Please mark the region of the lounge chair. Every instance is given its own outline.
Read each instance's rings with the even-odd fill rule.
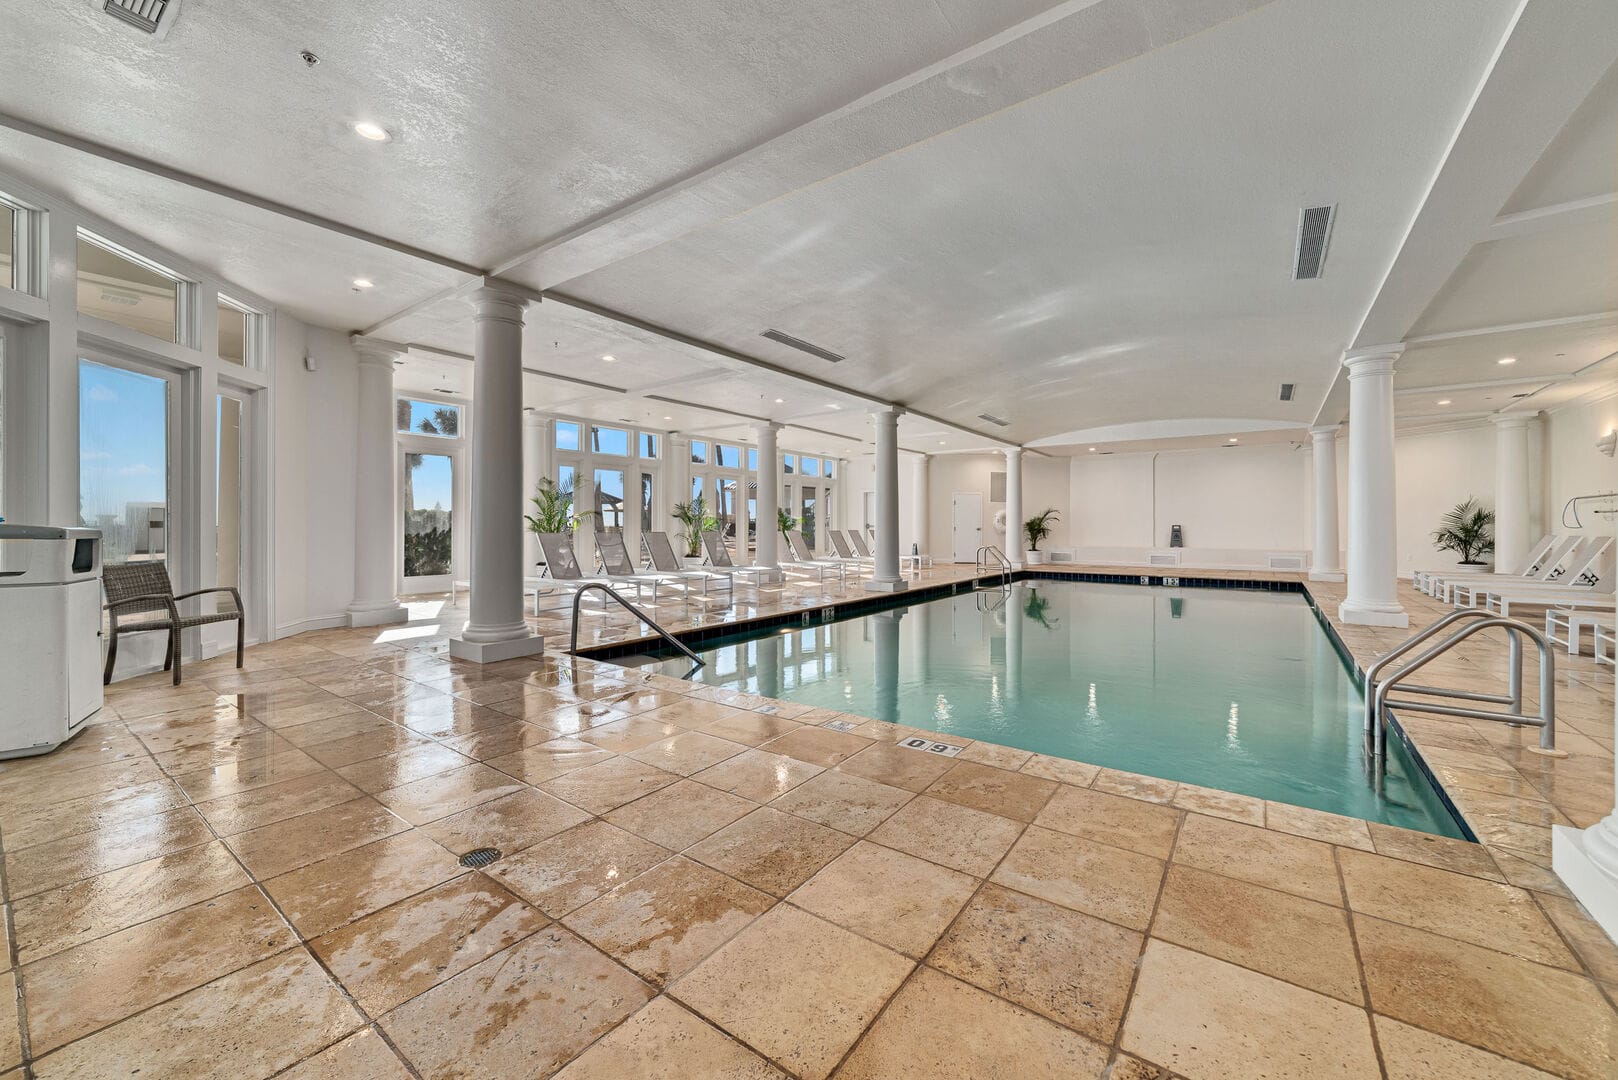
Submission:
[[[1614,538],[1603,537],[1582,542],[1573,556],[1565,557],[1543,578],[1517,578],[1507,575],[1475,575],[1472,580],[1456,580],[1451,583],[1450,593],[1454,607],[1478,606],[1480,599],[1485,607],[1507,613],[1512,600],[1531,606],[1555,606],[1557,596],[1612,596],[1611,555]],[[1547,601],[1536,600],[1541,596],[1549,596]],[[1505,604],[1503,608],[1495,607],[1497,603]]]
[[[800,530],[785,530],[784,534],[788,542],[788,549],[794,560],[791,567],[804,569],[817,568],[823,583],[826,571],[836,571],[840,583],[846,582],[846,573],[849,564],[841,561],[825,559],[816,559],[810,551],[807,543]]]
[[[624,583],[624,579],[614,578],[609,575],[585,575],[580,567],[568,536],[561,533],[540,533],[538,538],[545,557],[549,579],[564,587],[576,588],[586,584],[596,583],[611,586]],[[641,598],[643,582],[635,581],[637,600]]]
[[[827,529],[825,533],[833,547],[836,560],[854,567],[857,571],[871,568],[875,564],[873,559],[860,557],[853,551],[846,538],[835,530]]]
[[[657,602],[659,585],[683,584],[678,576],[654,572],[645,572],[636,566],[629,555],[621,534],[597,532],[595,536],[596,548],[600,561],[607,575],[617,581],[636,584],[637,597],[642,586],[651,585],[653,602]]]
[[[1550,641],[1563,644],[1569,654],[1575,656],[1581,654],[1583,629],[1587,627],[1597,632],[1604,628],[1610,636],[1618,626],[1615,613],[1564,607],[1546,608],[1545,617],[1545,637]]]
[[[720,533],[716,530],[701,533],[701,540],[710,563],[714,568],[740,575],[752,574],[757,578],[756,583],[760,584],[768,577],[780,582],[784,576],[782,570],[776,568],[752,566],[739,566],[733,561]]]
[[[1578,539],[1547,534],[1533,548],[1517,569],[1510,571],[1511,576],[1518,577],[1536,576],[1548,570]],[[1470,576],[1459,574],[1452,568],[1418,570],[1413,573],[1413,583],[1417,590],[1440,599],[1448,600],[1442,583],[1447,579]]]
[[[721,580],[733,594],[735,574],[741,570],[749,570],[754,568],[741,568],[734,570],[689,569],[682,564],[667,534],[663,532],[652,531],[643,535],[643,543],[656,571],[668,577],[677,577],[686,583],[688,590],[690,582],[701,580],[703,595],[707,595],[710,582]]]

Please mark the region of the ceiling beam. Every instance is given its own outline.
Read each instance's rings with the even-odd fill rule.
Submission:
[[[1410,395],[1527,385],[1543,386],[1569,381],[1575,376],[1567,374],[1549,376],[1512,378],[1426,386],[1395,387],[1394,395]]]
[[[1486,336],[1587,325],[1597,325],[1610,322],[1618,322],[1618,310],[1585,314],[1443,332],[1409,337],[1403,343],[1408,347]]]
[[[1490,241],[1519,236],[1554,228],[1568,228],[1600,224],[1610,218],[1618,206],[1618,191],[1498,216],[1490,224],[1482,240]]]

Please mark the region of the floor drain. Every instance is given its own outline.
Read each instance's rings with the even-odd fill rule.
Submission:
[[[481,868],[489,865],[501,858],[501,853],[498,849],[485,847],[473,850],[462,855],[459,860],[462,866],[473,868]]]

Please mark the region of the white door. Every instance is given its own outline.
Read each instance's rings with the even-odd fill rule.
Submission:
[[[976,561],[978,548],[984,544],[982,521],[982,494],[977,492],[956,492],[952,500],[953,560],[958,563],[972,563]]]

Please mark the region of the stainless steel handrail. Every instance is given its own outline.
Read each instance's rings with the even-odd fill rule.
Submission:
[[[985,545],[978,548],[976,554],[976,573],[980,574],[989,568],[991,556],[999,570],[1003,586],[1009,586],[1011,582],[1012,567],[1007,556],[995,545]]]
[[[1447,626],[1462,619],[1490,617],[1492,613],[1482,609],[1467,608],[1452,611],[1403,641],[1371,664],[1364,675],[1365,699],[1363,731],[1368,735],[1373,732],[1377,717],[1373,705],[1373,691],[1378,682],[1378,675],[1386,666]],[[1484,697],[1480,699],[1499,703],[1520,705],[1521,656],[1520,645],[1515,635],[1510,635],[1513,643],[1511,683],[1515,697],[1507,698]],[[1406,687],[1412,692],[1422,692],[1422,688]]]
[[[1367,674],[1367,697],[1369,714],[1375,718],[1373,752],[1379,760],[1385,756],[1388,709],[1397,708],[1439,715],[1488,720],[1540,728],[1539,752],[1555,756],[1567,756],[1555,748],[1555,655],[1545,637],[1528,623],[1480,612],[1484,616],[1450,634],[1423,651],[1389,677],[1373,682]],[[1488,695],[1430,687],[1404,686],[1407,691],[1421,694],[1509,704],[1512,711],[1501,712],[1409,699],[1393,699],[1388,696],[1408,676],[1478,632],[1496,627],[1506,629],[1513,644],[1511,691],[1510,695]],[[1520,678],[1521,650],[1519,635],[1526,635],[1537,645],[1540,681],[1538,715],[1522,713]],[[1402,653],[1417,642],[1431,636],[1432,627],[1401,645],[1395,652]]]
[[[605,584],[598,582],[591,582],[580,586],[576,592],[573,607],[572,631],[569,651],[576,654],[578,646],[579,615],[584,594],[594,589],[603,592],[641,621],[648,625],[663,639],[692,661],[694,666],[684,678],[688,678],[707,662],[670,633],[642,610]]]

